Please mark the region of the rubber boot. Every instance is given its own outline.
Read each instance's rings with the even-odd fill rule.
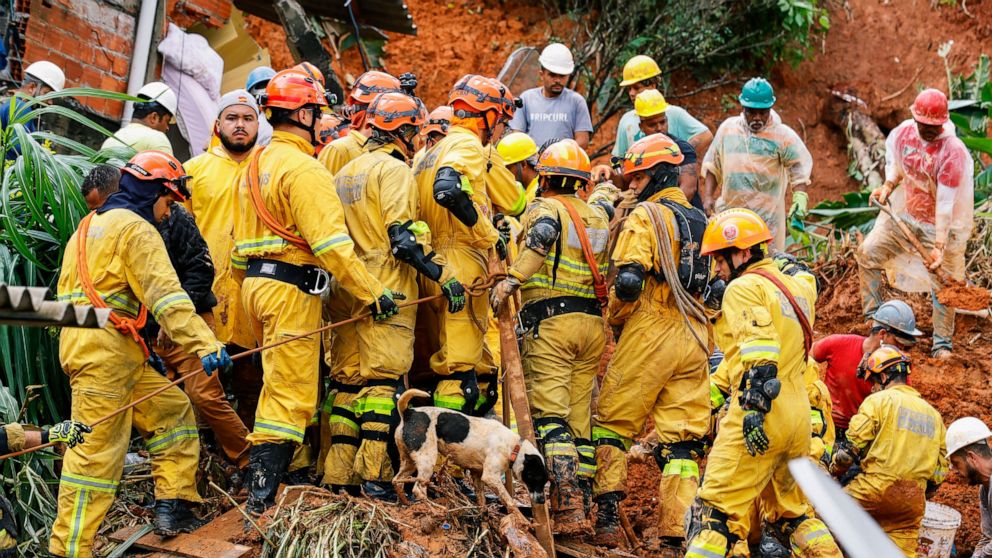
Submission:
[[[248,499],[245,506],[248,513],[258,517],[274,504],[279,485],[288,468],[293,456],[295,444],[289,443],[264,443],[252,446],[249,457],[249,469],[251,477],[248,489]]]
[[[589,478],[580,478],[577,482],[578,486],[581,491],[582,495],[583,509],[585,517],[591,522],[595,522],[592,513],[592,495],[593,479]]]
[[[550,509],[553,521],[553,533],[563,535],[586,535],[592,530],[586,514],[584,504],[584,495],[578,484],[576,477],[576,472],[578,465],[578,459],[559,455],[551,457],[551,472]]]
[[[609,492],[599,496],[594,499],[597,505],[597,511],[595,529],[594,544],[611,548],[616,548],[622,545],[625,539],[619,517],[619,505],[624,495],[620,492]]]
[[[391,483],[380,481],[363,481],[361,490],[367,497],[378,500],[393,503],[397,502],[397,495]]]
[[[190,510],[186,501],[177,499],[162,499],[155,502],[154,509],[154,534],[164,537],[171,537],[183,533],[189,533],[202,526],[203,522],[196,517]]]

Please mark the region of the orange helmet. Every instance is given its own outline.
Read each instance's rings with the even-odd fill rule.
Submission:
[[[421,130],[421,135],[426,136],[431,133],[438,133],[445,135],[450,124],[451,119],[453,115],[453,111],[451,107],[446,105],[442,105],[434,109],[429,115],[427,119],[426,124]]]
[[[579,178],[587,181],[591,179],[591,163],[588,156],[574,139],[566,139],[554,143],[545,148],[540,157],[539,162],[536,168],[540,176],[566,176]]]
[[[291,68],[291,69],[303,72],[315,80],[323,86],[326,84],[323,74],[314,64],[304,61]]]
[[[643,138],[634,143],[626,152],[623,162],[623,175],[627,176],[635,172],[647,170],[661,163],[666,163],[677,166],[683,162],[684,156],[675,142],[665,134],[657,133]]]
[[[882,345],[869,355],[867,355],[858,368],[857,375],[860,379],[865,379],[871,375],[881,374],[894,367],[898,367],[894,372],[903,372],[908,374],[910,371],[910,360],[902,351],[895,347],[890,345]]]
[[[347,132],[348,126],[348,122],[335,113],[324,113],[321,118],[319,138],[321,144],[325,145],[338,138],[343,136]]]
[[[490,110],[496,110],[499,114],[507,119],[512,118],[517,105],[517,101],[507,87],[495,79],[477,75],[467,74],[458,81],[450,92],[448,104],[452,106],[455,111],[459,111],[456,102],[475,110],[477,114],[465,114],[465,116],[477,116]]]
[[[378,94],[390,92],[402,92],[400,81],[395,77],[387,73],[379,71],[368,71],[359,76],[354,85],[348,98],[348,104],[369,105]]]
[[[265,108],[279,108],[293,110],[309,105],[326,106],[328,105],[324,87],[307,73],[294,69],[279,71],[269,82],[261,99],[261,105]]]
[[[163,181],[165,186],[182,201],[186,201],[190,194],[186,186],[186,182],[190,178],[185,172],[180,162],[173,156],[165,152],[154,150],[146,150],[138,153],[129,160],[122,169],[122,173],[126,172],[138,179],[144,181]]]
[[[706,256],[730,247],[746,250],[752,247],[771,240],[772,236],[770,229],[763,219],[756,213],[750,210],[741,208],[733,208],[724,211],[712,218],[704,232],[701,248],[701,255]]]
[[[425,122],[425,116],[420,104],[412,97],[404,93],[389,92],[381,93],[374,98],[367,110],[367,122],[370,127],[384,131],[394,131],[405,125],[409,125],[418,128]]]

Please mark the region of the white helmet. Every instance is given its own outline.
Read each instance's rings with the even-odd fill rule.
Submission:
[[[947,456],[949,457],[966,446],[985,440],[992,436],[992,432],[986,424],[978,418],[972,417],[965,417],[956,420],[947,428],[946,435],[946,442]]]
[[[63,91],[65,84],[65,76],[62,70],[56,65],[49,61],[38,61],[28,66],[24,71],[25,75],[40,81],[51,89],[56,92]]]
[[[156,81],[157,82],[151,82],[145,85],[137,92],[137,96],[143,97],[157,102],[169,111],[174,117],[177,113],[178,103],[175,92],[165,83]]]
[[[574,62],[572,54],[568,47],[560,43],[552,43],[544,48],[539,58],[539,62],[544,69],[550,72],[561,75],[570,75],[574,70]]]

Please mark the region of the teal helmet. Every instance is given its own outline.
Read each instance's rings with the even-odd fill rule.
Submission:
[[[776,98],[771,84],[764,78],[757,77],[749,80],[742,88],[739,98],[741,105],[746,108],[759,109],[769,109],[775,104]]]

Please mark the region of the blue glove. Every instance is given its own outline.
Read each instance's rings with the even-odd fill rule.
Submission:
[[[211,376],[214,371],[219,370],[223,372],[228,370],[234,365],[231,358],[224,347],[220,347],[216,353],[209,353],[201,358],[202,365],[208,377]]]

